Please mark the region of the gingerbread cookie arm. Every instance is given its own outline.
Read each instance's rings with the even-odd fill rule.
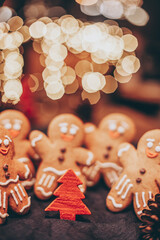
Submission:
[[[40,159],[39,155],[35,152],[34,148],[32,147],[30,142],[28,140],[28,154],[31,159],[38,160]]]
[[[86,165],[88,166],[92,165],[95,161],[95,159],[94,154],[90,151],[87,150],[83,148],[78,147],[80,148],[77,148],[73,150],[76,157],[76,162],[82,165]]]
[[[41,159],[44,159],[46,155],[50,150],[50,147],[51,143],[47,136],[43,133],[39,131],[35,130],[30,133],[29,137],[31,144],[31,145],[39,156],[40,156]]]
[[[133,145],[132,145],[128,143],[122,143],[118,148],[117,154],[119,162],[121,163],[123,167],[125,167],[136,164],[138,159],[137,157],[137,153],[136,150]]]
[[[15,161],[14,165],[15,163],[15,167],[17,171],[17,175],[18,174],[20,179],[23,180],[24,180],[28,179],[31,175],[31,173],[29,168],[27,164],[22,163],[17,160],[13,160]]]
[[[127,174],[127,173],[124,172],[119,179],[113,186],[106,199],[106,205],[110,211],[115,212],[119,212],[123,210],[129,206],[132,201],[132,191],[133,185],[131,181],[131,180]]]

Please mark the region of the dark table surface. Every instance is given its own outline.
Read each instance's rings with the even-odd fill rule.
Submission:
[[[78,217],[78,221],[70,221],[62,220],[58,219],[55,213],[46,214],[44,210],[50,203],[54,197],[47,201],[39,201],[34,195],[32,190],[27,193],[32,197],[32,203],[30,212],[24,216],[16,216],[13,212],[9,212],[9,216],[6,223],[0,226],[0,240],[52,240],[68,240],[72,239],[85,240],[95,240],[93,239],[102,240],[138,240],[140,232],[138,227],[140,222],[136,217],[133,210],[133,207],[131,206],[125,211],[121,213],[115,214],[110,212],[106,209],[105,202],[106,197],[108,190],[102,180],[96,187],[88,189],[86,194],[86,198],[84,202],[88,207],[93,214],[89,216]],[[54,215],[51,218],[51,214]]]

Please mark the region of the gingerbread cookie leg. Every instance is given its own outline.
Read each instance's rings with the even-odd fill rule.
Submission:
[[[130,183],[131,181],[129,177],[125,172],[113,186],[106,199],[106,205],[110,211],[117,212],[124,210],[127,206],[129,206],[132,201],[132,192],[133,184]]]
[[[12,210],[18,214],[22,215],[28,212],[29,209],[31,204],[31,200],[28,196],[24,188],[19,181],[17,184],[11,184],[9,189],[10,194],[9,199],[9,204]]]
[[[86,181],[84,176],[82,175],[78,176],[78,178],[82,181],[82,185],[79,185],[79,190],[80,188],[81,192],[85,193],[86,189]]]
[[[152,185],[150,188],[146,190],[145,188],[145,191],[139,192],[138,191],[134,193],[133,203],[134,205],[134,209],[136,214],[139,219],[140,217],[143,209],[147,209],[148,207],[147,202],[148,204],[148,200],[151,200],[153,197],[154,196],[157,194],[157,189],[154,193],[153,190]]]
[[[8,193],[6,192],[6,188],[2,188],[4,187],[0,188],[0,224],[3,224],[5,221],[7,219],[5,218],[9,216],[7,212],[8,208]]]
[[[45,200],[50,198],[53,194],[53,191],[56,189],[57,185],[57,179],[58,179],[57,175],[51,172],[42,171],[44,172],[38,176],[37,174],[37,178],[34,186],[34,191],[36,195],[39,199]]]

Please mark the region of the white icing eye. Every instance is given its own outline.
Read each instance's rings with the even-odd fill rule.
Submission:
[[[160,151],[160,146],[156,146],[155,149],[155,151],[159,153]]]
[[[122,134],[125,132],[125,128],[121,126],[118,127],[118,131],[121,135]]]
[[[2,144],[2,139],[0,139],[0,144]]]
[[[111,123],[110,125],[109,123],[109,130],[113,131],[116,130],[117,126],[115,123]]]
[[[9,140],[7,139],[4,140],[4,145],[7,147],[9,144]]]
[[[152,148],[153,146],[153,142],[148,142],[147,145],[148,148]]]
[[[9,130],[9,128],[10,130],[12,126],[11,123],[6,123],[4,126],[4,128]]]
[[[70,131],[69,131],[71,135],[75,135],[77,131],[77,129],[75,128],[70,128]]]
[[[60,128],[61,133],[65,133],[63,134],[67,133],[68,129],[66,126],[64,126]]]
[[[19,123],[15,123],[13,126],[13,129],[16,130],[20,130],[21,129],[21,125]]]

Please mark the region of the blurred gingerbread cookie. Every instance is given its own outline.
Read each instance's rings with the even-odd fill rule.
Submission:
[[[22,182],[22,184],[26,189],[30,189],[33,185],[35,181],[35,169],[33,164],[30,158],[34,159],[38,158],[37,154],[34,151],[27,137],[31,129],[30,123],[26,116],[21,112],[16,110],[4,110],[0,115],[0,123],[4,128],[8,130],[13,139],[15,147],[15,153],[14,158],[18,159],[18,161],[28,166],[31,173],[30,178],[27,180]]]
[[[24,188],[21,184],[19,180],[20,179],[25,180],[23,179],[27,179],[30,175],[30,172],[28,166],[23,164],[12,157],[14,157],[14,144],[9,132],[2,127],[0,127],[0,159],[1,157],[0,166],[1,171],[0,178],[0,224],[4,223],[5,219],[9,216],[7,212],[8,208],[8,204],[12,210],[17,213],[22,215],[26,213],[29,210],[31,202]]]
[[[111,187],[114,182],[118,179],[118,177],[122,171],[122,167],[121,167],[117,158],[117,149],[120,143],[127,141],[128,142],[132,141],[135,134],[135,127],[133,122],[130,118],[123,114],[117,113],[113,113],[115,114],[110,114],[103,118],[100,123],[98,128],[94,125],[90,123],[85,124],[85,144],[89,150],[93,152],[95,156],[97,161],[93,166],[89,167],[84,167],[82,170],[86,177],[88,186],[92,186],[97,183],[101,175],[102,175],[107,186]]]
[[[39,131],[35,131],[31,132],[30,137],[29,136],[32,146],[41,158],[42,161],[39,167],[36,177],[36,181],[34,187],[34,191],[37,197],[43,200],[52,197],[53,193],[57,186],[57,181],[67,170],[71,168],[81,180],[83,184],[79,187],[83,193],[86,189],[85,177],[82,175],[80,166],[90,165],[94,162],[94,158],[93,153],[81,147],[84,137],[84,125],[82,121],[77,117],[71,114],[61,114],[54,118],[49,125],[48,130],[48,137],[43,133]]]
[[[160,129],[147,131],[141,138],[138,143],[137,151],[132,145],[128,143],[124,143],[119,146],[118,153],[118,157],[124,169],[120,176],[119,180],[114,184],[106,199],[106,204],[109,209],[114,212],[119,212],[123,210],[129,206],[133,199],[134,210],[139,219],[141,218],[142,210],[148,208],[148,200],[150,200],[159,192],[160,188],[160,139]]]

